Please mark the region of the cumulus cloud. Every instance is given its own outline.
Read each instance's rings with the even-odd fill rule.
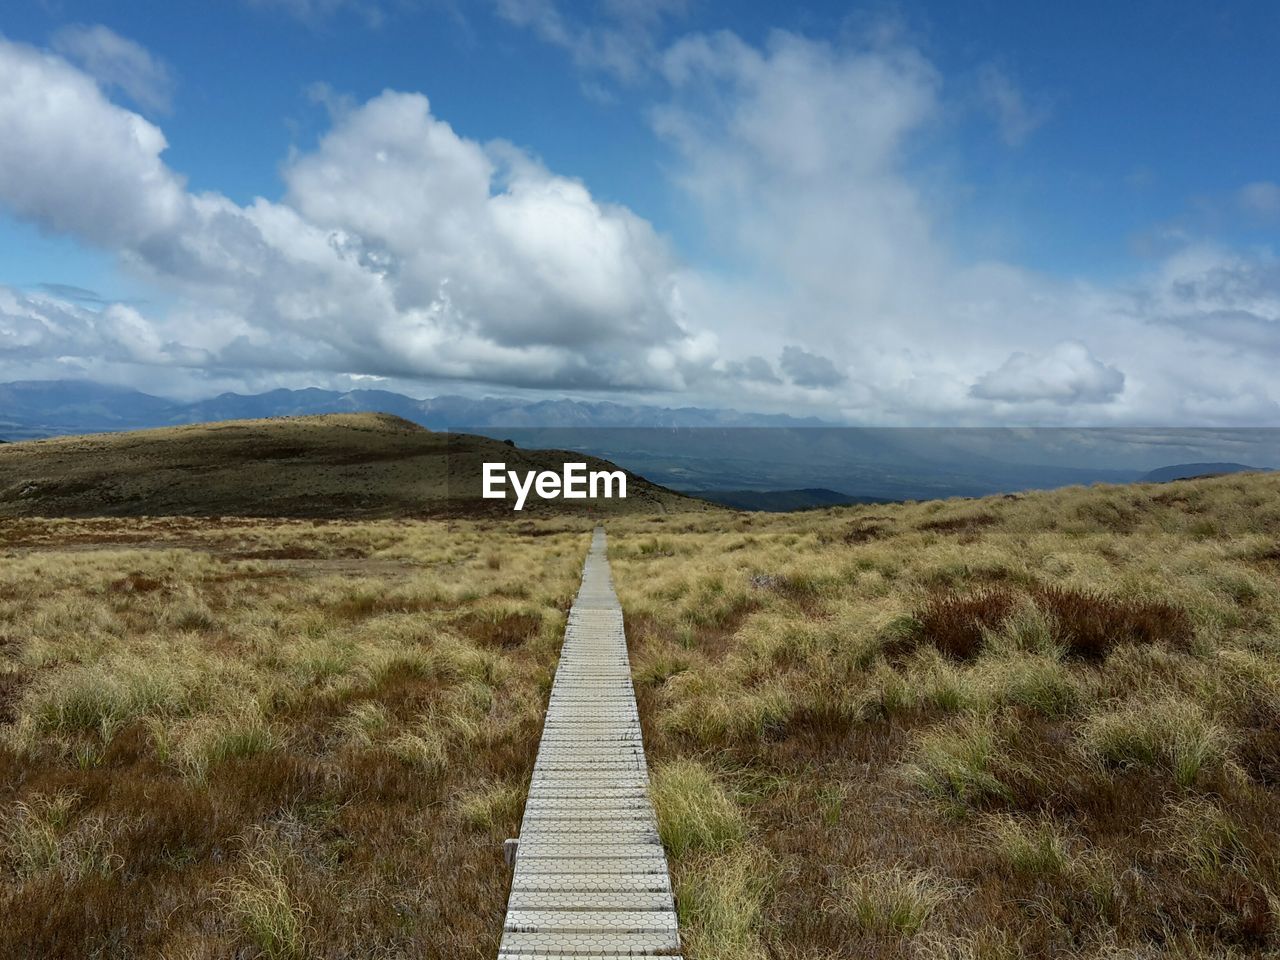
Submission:
[[[1029,401],[1048,400],[1058,403],[1103,403],[1111,401],[1123,391],[1125,378],[1121,371],[1096,359],[1080,341],[1063,341],[1044,354],[1014,353],[998,368],[983,375],[971,388],[971,394],[979,398],[1017,403]]]
[[[731,379],[770,384],[781,384],[782,380],[778,377],[771,364],[762,357],[753,355],[741,360],[729,361],[726,365],[726,373]]]
[[[58,232],[73,234],[107,246],[140,244],[175,225],[187,202],[182,181],[159,158],[168,145],[160,129],[137,114],[111,103],[89,76],[57,56],[0,38],[0,202],[16,215]]]
[[[941,74],[917,49],[884,32],[837,44],[775,31],[760,47],[729,33],[687,36],[667,50],[662,67],[672,95],[652,113],[655,130],[672,147],[674,180],[701,212],[717,250],[734,259],[731,278],[700,277],[684,284],[695,315],[742,355],[778,356],[795,342],[823,345],[822,356],[858,376],[834,385],[739,379],[740,388],[767,402],[830,412],[833,402],[848,419],[895,423],[980,423],[1247,422],[1268,410],[1280,394],[1268,372],[1280,359],[1272,340],[1280,278],[1268,256],[1185,246],[1148,274],[1111,286],[1048,277],[1010,263],[974,260],[943,240],[939,225],[950,212],[950,184],[915,173],[915,144],[946,122]],[[1013,86],[989,81],[1009,109],[1010,133],[1026,134],[1040,114],[1006,95]]]
[[[516,146],[461,137],[419,94],[388,91],[361,104],[321,90],[331,107],[331,127],[314,148],[291,157],[282,169],[285,196],[239,204],[218,193],[193,193],[164,161],[165,137],[157,125],[111,102],[90,76],[57,55],[0,40],[0,206],[17,216],[108,250],[158,289],[161,306],[112,304],[50,288],[39,294],[0,289],[0,372],[54,376],[151,368],[157,377],[179,368],[224,387],[228,370],[245,383],[302,383],[354,374],[582,391],[625,390],[883,423],[1160,424],[1274,422],[1280,414],[1280,268],[1272,254],[1187,243],[1121,285],[1051,277],[1009,263],[975,260],[945,238],[950,183],[919,173],[917,146],[947,123],[942,75],[918,50],[887,33],[832,44],[778,31],[757,46],[729,33],[688,35],[654,57],[665,91],[650,115],[681,199],[702,221],[722,267],[683,263],[651,225],[625,207],[600,202],[583,183],[558,175]]]
[[[129,305],[117,303],[106,304],[99,309],[89,309],[57,296],[24,293],[0,285],[0,356],[5,362],[4,367],[12,371],[14,363],[22,364],[54,357],[91,357],[98,361],[139,364],[198,364],[208,358],[176,344],[164,342],[161,330]]]
[[[118,89],[142,109],[165,114],[170,110],[174,84],[171,68],[139,44],[118,34],[101,24],[93,25],[76,24],[61,28],[53,35],[52,46],[55,51],[79,66],[104,87]]]
[[[314,152],[296,156],[283,170],[288,189],[284,202],[255,201],[243,207],[216,193],[191,194],[160,157],[167,143],[157,127],[108,101],[91,79],[58,57],[0,40],[0,202],[23,218],[116,251],[134,268],[181,295],[185,306],[154,322],[187,348],[183,355],[234,363],[601,388],[681,388],[690,369],[711,363],[713,344],[684,325],[671,255],[651,226],[624,208],[598,203],[580,182],[559,177],[510,144],[480,144],[457,135],[421,95],[387,92],[339,116]]]

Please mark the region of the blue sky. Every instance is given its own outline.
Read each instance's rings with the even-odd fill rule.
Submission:
[[[532,390],[818,412],[862,422],[1274,423],[1280,392],[1269,373],[1280,351],[1275,245],[1280,228],[1280,133],[1273,116],[1280,80],[1280,6],[1262,3],[800,5],[620,0],[595,4],[531,0],[251,0],[189,5],[50,1],[0,11],[14,86],[9,144],[0,148],[0,318],[1,376],[92,376],[180,393],[377,378],[409,392]],[[368,182],[385,141],[405,164],[382,179],[417,198],[404,210]],[[316,264],[302,237],[327,233],[367,274]],[[58,130],[37,121],[41,92],[64,90],[77,101]],[[230,242],[248,237],[278,261],[274,288]],[[128,143],[132,116],[162,133],[165,150]],[[472,206],[454,203],[448,191],[487,178]],[[84,286],[109,303],[70,298],[47,285]],[[90,142],[106,128],[122,136],[117,155]],[[446,128],[452,138],[443,157],[430,144]],[[329,303],[301,305],[318,283]]]

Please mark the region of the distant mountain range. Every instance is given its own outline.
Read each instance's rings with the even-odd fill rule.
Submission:
[[[506,397],[443,396],[421,400],[385,390],[277,390],[255,395],[227,394],[192,402],[171,400],[128,389],[80,381],[29,381],[0,384],[0,441],[231,420],[322,414],[379,412],[395,415],[433,430],[477,434],[516,443],[520,448],[576,451],[606,459],[666,487],[753,509],[794,509],[845,502],[936,499],[1105,482],[1123,483],[1250,468],[1230,457],[1280,465],[1280,431],[1272,429],[1227,430],[930,428],[875,428],[834,426],[817,419],[693,407],[672,408],[566,399],[529,400]]]
[[[674,408],[562,399],[532,401],[499,397],[471,398],[447,395],[422,400],[383,390],[332,391],[315,388],[296,390],[280,389],[256,395],[227,394],[192,402],[169,400],[130,389],[79,381],[19,381],[0,385],[0,439],[11,440],[189,424],[223,420],[338,413],[380,412],[393,414],[433,430],[468,428],[601,428],[804,427],[825,425],[816,419],[692,407]]]

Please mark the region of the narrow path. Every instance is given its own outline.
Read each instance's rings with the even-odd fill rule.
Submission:
[[[648,792],[648,776],[624,633],[622,612],[612,585],[603,529],[597,528],[585,563],[581,588],[569,613],[562,653],[554,682],[521,829],[499,960],[525,956],[578,958],[629,955],[677,956],[681,950],[667,865]]]

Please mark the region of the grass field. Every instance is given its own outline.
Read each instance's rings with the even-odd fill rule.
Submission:
[[[268,522],[169,519],[153,521],[6,521],[0,531],[0,954],[28,958],[424,957],[491,958],[496,952],[509,878],[500,841],[515,834],[563,627],[589,539],[589,525]]]
[[[661,829],[671,858],[687,956],[699,960],[755,958],[1261,956],[1280,948],[1280,479],[1241,477],[788,515],[681,513],[609,520],[611,565],[624,608]],[[0,941],[26,957],[427,957],[480,958],[495,954],[508,881],[500,840],[515,834],[564,620],[587,546],[590,521],[559,518],[531,521],[0,520]]]
[[[613,565],[627,621],[660,823],[671,854],[687,954],[704,960],[767,957],[1216,957],[1276,955],[1280,930],[1280,477],[1260,475],[1149,486],[1082,489],[981,500],[851,508],[813,514],[631,519],[611,525]]]

